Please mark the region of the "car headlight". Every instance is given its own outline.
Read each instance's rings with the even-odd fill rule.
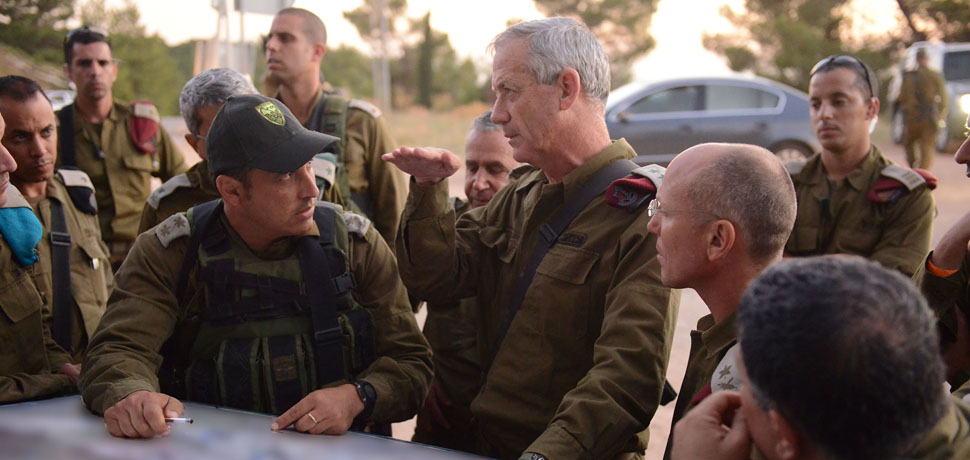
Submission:
[[[959,105],[963,112],[970,114],[970,94],[963,94],[959,99]]]

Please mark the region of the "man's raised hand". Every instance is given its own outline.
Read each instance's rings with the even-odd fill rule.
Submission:
[[[383,155],[382,159],[397,166],[402,171],[413,176],[418,183],[435,183],[452,175],[462,166],[458,157],[445,149],[429,147],[400,147],[392,152]]]

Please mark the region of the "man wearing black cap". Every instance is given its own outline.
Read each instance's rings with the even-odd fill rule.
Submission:
[[[118,437],[151,437],[169,432],[163,419],[183,412],[182,399],[280,415],[270,427],[275,430],[292,425],[300,432],[341,434],[349,428],[400,421],[412,417],[423,402],[431,376],[430,352],[412,314],[393,255],[368,220],[328,203],[316,203],[318,192],[310,162],[314,155],[330,148],[336,138],[304,129],[281,102],[258,95],[230,97],[213,122],[206,140],[209,165],[222,198],[174,215],[139,237],[117,275],[115,289],[99,329],[93,337],[79,385],[88,407],[104,416],[108,431]]]

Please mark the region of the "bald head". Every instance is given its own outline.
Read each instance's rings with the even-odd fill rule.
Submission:
[[[779,159],[768,150],[757,146],[744,144],[716,144],[712,143],[694,146],[679,154],[671,163],[666,172],[665,182],[672,179],[685,185],[687,197],[693,208],[714,214],[730,221],[737,229],[739,236],[745,243],[752,261],[758,263],[768,263],[780,257],[794,225],[796,210],[796,199],[793,184],[787,171]]]

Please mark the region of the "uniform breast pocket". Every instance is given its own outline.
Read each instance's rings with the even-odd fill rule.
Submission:
[[[81,311],[88,334],[92,334],[104,312],[108,295],[109,267],[108,257],[105,250],[98,241],[92,238],[82,238],[78,242],[79,251],[72,251],[71,268],[71,274],[74,298]]]
[[[0,326],[0,343],[4,350],[4,356],[0,357],[0,369],[25,368],[40,370],[43,366],[43,360],[33,360],[32,357],[43,356],[44,345],[42,337],[41,311],[43,307],[43,300],[27,273],[23,273],[13,280],[5,279],[4,284],[0,291],[0,309],[3,313],[3,320]],[[15,360],[16,364],[10,360]]]
[[[843,253],[857,254],[864,256],[869,256],[872,252],[880,237],[880,232],[876,231],[869,231],[858,229],[846,229],[839,233],[838,242],[838,252]]]
[[[123,156],[123,162],[126,168],[137,171],[151,173],[158,169],[157,156],[135,152],[129,152]]]
[[[501,262],[507,264],[511,263],[517,250],[520,239],[517,234],[515,234],[510,230],[502,227],[490,226],[479,229],[479,238],[482,244],[492,250]]]
[[[588,250],[568,246],[556,245],[544,257],[537,270],[537,275],[533,281],[528,295],[534,299],[533,303],[541,320],[541,330],[550,339],[573,341],[586,335],[588,331],[589,310],[593,304],[592,291],[589,280],[590,275],[599,259],[599,254]]]
[[[43,305],[43,301],[39,293],[27,274],[23,273],[18,277],[5,283],[0,290],[0,306],[7,320],[12,323],[18,323],[26,319],[35,313],[39,313]]]

